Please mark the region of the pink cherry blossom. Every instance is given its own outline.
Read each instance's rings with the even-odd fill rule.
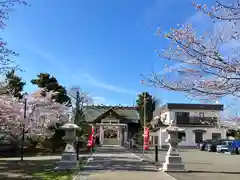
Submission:
[[[28,96],[27,105],[26,118],[24,119],[24,100],[19,100],[9,95],[0,95],[0,126],[1,130],[7,132],[16,137],[20,136],[22,131],[22,127],[25,126],[26,132],[28,136],[36,135],[38,134],[45,135],[49,135],[53,132],[48,131],[48,126],[53,125],[59,122],[63,122],[68,120],[66,114],[68,110],[67,106],[52,101],[49,95],[45,97],[36,97],[32,95]]]
[[[221,4],[218,0],[214,7],[209,8],[204,4],[193,3],[197,10],[206,14],[213,20],[214,32],[210,31],[207,31],[201,35],[197,35],[197,30],[191,24],[183,25],[178,24],[175,28],[171,28],[169,32],[165,33],[161,33],[159,27],[156,34],[159,36],[163,35],[170,42],[169,48],[158,51],[156,47],[157,56],[162,59],[170,61],[173,66],[166,69],[151,73],[150,75],[146,77],[148,84],[154,87],[183,92],[195,98],[213,100],[221,98],[225,96],[231,96],[240,97],[240,77],[239,70],[240,65],[239,54],[240,56],[238,43],[240,39],[240,33],[239,29],[240,19],[240,5],[238,0],[234,0],[233,5]],[[226,49],[226,53],[222,50]]]

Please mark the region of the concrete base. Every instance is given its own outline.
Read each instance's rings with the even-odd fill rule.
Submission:
[[[119,145],[115,145],[113,144],[114,145],[109,144],[105,145],[104,143],[102,146],[103,147],[123,147]]]
[[[79,170],[79,163],[78,162],[66,161],[61,161],[57,164],[59,165],[54,169],[59,170]]]
[[[72,152],[64,152],[62,155],[60,162],[58,162],[58,167],[57,165],[56,169],[65,170],[72,170],[79,169],[79,163],[76,158],[76,153]]]
[[[162,168],[160,169],[165,172],[181,172],[185,171],[185,166],[182,162],[181,157],[178,155],[166,155],[165,159],[165,163],[164,161]]]

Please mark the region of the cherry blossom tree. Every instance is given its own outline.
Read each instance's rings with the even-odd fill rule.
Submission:
[[[158,28],[156,35],[163,36],[170,41],[170,48],[162,50],[155,49],[160,58],[169,60],[172,63],[176,63],[172,66],[166,64],[164,73],[153,72],[148,76],[146,76],[147,84],[154,87],[167,89],[167,90],[183,92],[196,98],[203,99],[210,99],[214,100],[219,99],[225,96],[229,96],[240,97],[240,69],[239,48],[238,44],[240,35],[239,29],[240,11],[240,7],[239,0],[232,0],[233,4],[223,4],[217,0],[216,3],[211,9],[204,5],[193,3],[197,10],[207,14],[213,21],[213,29],[206,32],[201,36],[198,36],[197,31],[191,24],[179,25],[175,28],[171,28],[169,32],[165,33],[161,31],[161,28]]]
[[[46,97],[32,95],[28,96],[27,101],[26,118],[24,118],[24,109],[25,105],[23,101],[15,98],[10,95],[4,95],[0,96],[0,127],[2,132],[6,132],[14,137],[21,137],[22,133],[22,129],[25,128],[25,132],[27,136],[34,136],[38,135],[45,136],[51,136],[52,131],[49,131],[48,127],[59,122],[63,122],[68,120],[68,116],[67,114],[69,108],[63,104],[55,103],[57,102],[52,101],[52,93],[47,93]]]
[[[238,111],[239,103],[237,98],[233,98],[232,100],[231,98],[231,102],[230,104],[226,104],[224,110],[221,115],[221,121],[223,126],[228,128],[231,129],[240,129],[240,119]]]
[[[18,54],[12,50],[7,47],[7,43],[1,36],[0,39],[0,74],[5,73],[10,70],[13,66],[12,67],[13,62],[11,58],[13,56],[17,56]],[[0,29],[5,29],[6,25],[6,22],[9,18],[9,12],[11,12],[12,11],[14,6],[18,4],[22,4],[27,5],[26,1],[22,0],[0,0]]]

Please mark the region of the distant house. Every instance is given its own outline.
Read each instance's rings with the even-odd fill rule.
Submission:
[[[101,105],[97,106],[89,106],[85,107],[85,115],[86,121],[90,124],[92,124],[95,128],[96,135],[100,137],[100,143],[103,145],[115,145],[122,146],[126,143],[127,143],[130,137],[134,136],[137,132],[139,124],[139,117],[135,107],[117,106],[110,106]]]
[[[155,116],[152,122],[152,126],[153,128],[151,132],[151,139],[153,144],[157,144],[161,147],[167,145],[165,141],[167,138],[167,132],[164,132],[164,130],[169,124],[171,120],[174,120],[177,126],[185,129],[185,133],[179,133],[179,139],[181,139],[180,146],[194,146],[198,143],[204,140],[209,139],[213,139],[226,138],[226,129],[221,127],[220,120],[220,112],[223,111],[223,105],[217,104],[190,104],[172,103],[168,103],[159,108],[156,109],[154,113]]]

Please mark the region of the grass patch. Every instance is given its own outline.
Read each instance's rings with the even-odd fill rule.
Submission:
[[[76,172],[74,171],[51,171],[47,172],[35,173],[32,175],[36,178],[43,180],[72,180]]]
[[[27,161],[0,161],[0,180],[4,179],[5,180],[57,180],[71,180],[73,177],[78,171],[65,171],[55,170],[53,169],[57,166],[57,162],[59,162],[59,160],[47,160],[29,161],[25,160]],[[87,157],[82,157],[79,162],[79,169],[81,169],[87,161]]]

